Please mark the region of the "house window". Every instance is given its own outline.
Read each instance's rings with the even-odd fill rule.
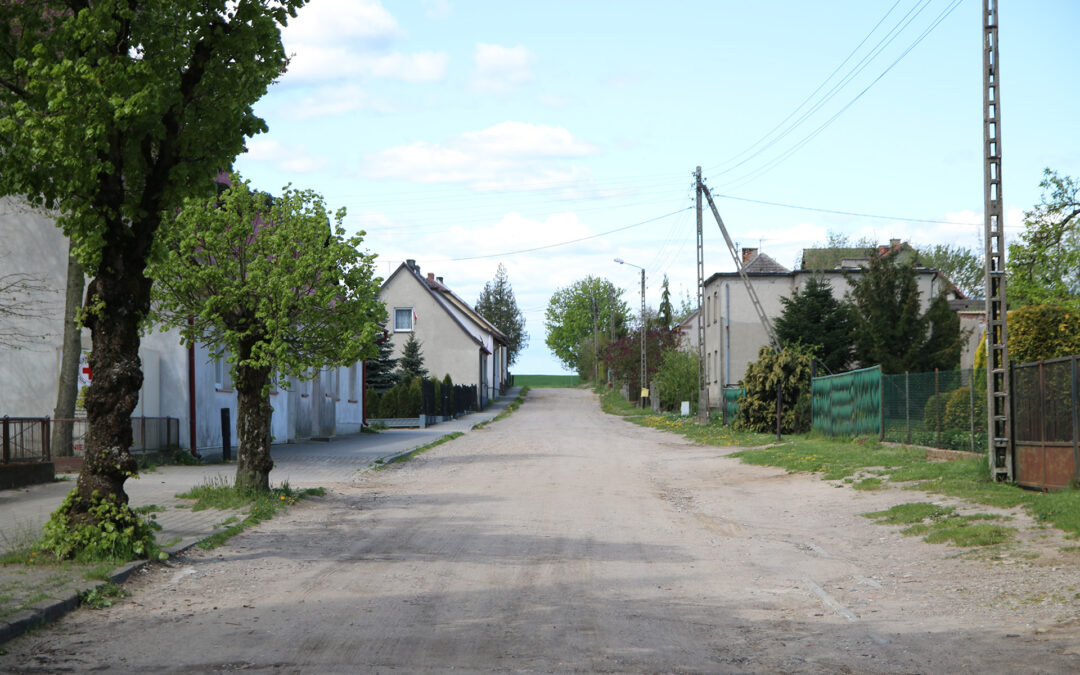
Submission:
[[[395,308],[395,321],[394,328],[395,332],[411,332],[413,329],[413,308],[408,307],[404,308]]]
[[[214,376],[215,388],[219,390],[228,390],[231,386],[229,367],[226,353],[222,353],[219,357],[214,360]]]

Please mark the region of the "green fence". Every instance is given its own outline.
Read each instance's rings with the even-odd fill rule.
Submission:
[[[812,379],[812,427],[828,436],[880,435],[882,416],[882,376],[880,365],[868,368]]]
[[[736,419],[739,407],[739,400],[744,393],[744,389],[739,387],[726,387],[722,389],[722,412],[724,421],[729,424]]]

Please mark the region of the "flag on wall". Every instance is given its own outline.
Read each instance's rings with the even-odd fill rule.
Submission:
[[[413,312],[413,320],[415,324],[418,320],[418,316],[414,307]]]

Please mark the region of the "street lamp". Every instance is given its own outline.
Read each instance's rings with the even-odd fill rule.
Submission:
[[[615,258],[614,262],[635,267],[641,270],[641,311],[640,315],[641,325],[641,346],[640,365],[641,407],[645,408],[645,399],[648,391],[646,380],[647,375],[646,360],[646,328],[645,305],[645,268],[625,261],[620,258]]]

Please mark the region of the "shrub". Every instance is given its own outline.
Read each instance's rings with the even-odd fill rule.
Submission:
[[[366,417],[370,418],[381,418],[380,403],[380,397],[377,391],[372,388],[368,388],[365,394]]]
[[[946,407],[952,392],[942,392],[930,396],[927,400],[924,408],[923,417],[925,428],[929,430],[937,430],[939,423],[944,426]]]
[[[952,392],[945,406],[943,427],[947,429],[956,429],[970,431],[971,425],[972,406],[971,391],[969,387],[961,387]],[[974,398],[974,418],[976,430],[981,430],[986,425],[986,397],[985,392],[976,391]]]
[[[663,410],[679,410],[681,401],[690,401],[692,410],[696,410],[698,395],[698,355],[677,349],[669,349],[663,353],[661,363],[654,378],[659,387],[660,405]]]
[[[780,386],[782,400],[781,433],[794,433],[808,430],[811,425],[810,382],[810,355],[798,347],[788,347],[778,352],[770,347],[762,347],[758,354],[758,360],[749,364],[744,379],[744,396],[740,399],[737,425],[741,428],[765,433],[776,430],[776,407],[777,387]]]
[[[404,406],[403,417],[418,417],[422,413],[423,401],[421,382],[421,378],[417,377],[411,379],[407,387],[403,393]]]
[[[1017,363],[1025,363],[1073,355],[1080,354],[1080,312],[1062,306],[1046,305],[1034,305],[1017,308],[1008,313],[1008,325],[1009,358]]]
[[[58,560],[73,560],[80,562],[124,561],[163,556],[155,541],[154,530],[161,527],[136,513],[126,504],[120,504],[100,498],[95,494],[88,515],[94,520],[93,524],[71,522],[69,515],[78,491],[72,489],[44,527],[42,539],[34,545],[34,550],[51,553]]]

